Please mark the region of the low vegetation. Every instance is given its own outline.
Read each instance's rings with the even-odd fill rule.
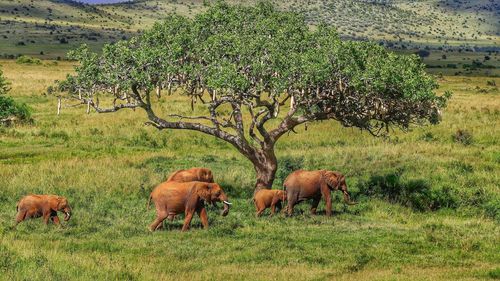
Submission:
[[[10,96],[32,105],[36,126],[19,125],[0,130],[0,279],[13,280],[80,279],[161,280],[260,279],[288,280],[300,275],[306,280],[379,280],[416,278],[438,280],[492,280],[498,276],[500,207],[499,179],[500,160],[497,123],[500,117],[499,92],[477,93],[475,87],[487,87],[488,80],[500,83],[499,78],[472,78],[457,76],[445,76],[439,80],[441,91],[452,90],[454,95],[443,115],[443,121],[439,126],[415,128],[408,134],[396,133],[389,139],[376,139],[361,131],[344,128],[333,120],[297,128],[298,134],[285,135],[277,147],[279,166],[274,188],[281,188],[282,181],[290,171],[301,168],[340,170],[346,175],[349,188],[358,205],[344,206],[340,193],[334,195],[334,214],[332,218],[324,217],[324,202],[320,203],[319,216],[309,216],[307,203],[299,204],[294,217],[255,218],[251,199],[255,177],[250,163],[225,143],[195,132],[177,131],[158,131],[143,124],[143,112],[128,110],[111,115],[83,114],[84,108],[64,106],[60,116],[56,116],[57,100],[43,95],[48,86],[72,71],[72,63],[32,65],[17,64],[13,61],[1,61],[7,79],[12,82]],[[172,171],[193,166],[209,166],[234,204],[227,218],[219,217],[217,209],[209,209],[209,231],[201,230],[201,223],[195,218],[190,232],[181,234],[182,216],[173,223],[166,223],[165,230],[152,234],[146,230],[156,214],[145,209],[149,191]],[[30,192],[59,194],[68,197],[73,208],[73,216],[65,228],[44,225],[39,219],[21,223],[15,231],[11,229],[16,212],[15,204],[20,197]],[[455,142],[453,136],[459,129],[471,132],[474,141],[468,145]],[[186,97],[176,96],[170,105],[190,110]]]
[[[31,120],[31,113],[30,108],[26,104],[17,102],[12,98],[7,95],[10,90],[9,82],[4,78],[2,69],[0,67],[0,126],[5,125],[10,125],[17,122],[26,122]]]

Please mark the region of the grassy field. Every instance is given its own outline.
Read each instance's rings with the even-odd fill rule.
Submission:
[[[500,95],[498,78],[443,76],[440,91],[451,90],[455,93],[438,126],[417,128],[406,134],[396,131],[390,139],[376,139],[357,130],[343,128],[336,122],[317,123],[283,138],[276,149],[281,164],[275,189],[289,171],[284,166],[312,169],[334,169],[344,172],[353,197],[360,204],[353,206],[344,206],[338,193],[334,198],[334,217],[308,215],[308,204],[301,204],[294,217],[255,218],[251,198],[254,176],[251,165],[229,145],[198,133],[177,131],[159,131],[143,125],[145,117],[142,111],[124,111],[110,115],[86,114],[83,107],[64,107],[61,116],[56,115],[56,99],[43,94],[47,86],[73,69],[68,62],[53,63],[46,61],[41,65],[21,65],[9,60],[2,60],[5,76],[12,82],[11,94],[16,100],[29,103],[34,112],[35,124],[0,129],[0,280],[291,280],[480,280],[500,278]],[[214,208],[209,210],[210,230],[202,231],[200,221],[196,218],[189,233],[180,233],[181,219],[166,225],[166,231],[148,233],[147,227],[156,215],[145,208],[149,192],[173,170],[193,166],[210,167],[234,204],[228,216],[223,219]],[[16,200],[29,192],[61,194],[68,197],[74,210],[73,217],[65,227],[46,226],[39,220],[24,222],[12,230]],[[459,129],[466,130],[473,136],[469,145],[455,142],[452,137]],[[188,103],[177,97],[170,106],[189,107]],[[432,197],[433,208],[427,208],[425,200]],[[391,189],[397,196],[391,198]]]

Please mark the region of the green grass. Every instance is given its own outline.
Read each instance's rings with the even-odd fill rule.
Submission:
[[[409,133],[395,132],[390,140],[376,139],[355,129],[342,128],[337,122],[323,122],[303,127],[279,141],[277,151],[281,166],[275,188],[289,171],[285,167],[300,166],[307,169],[336,169],[346,174],[349,188],[358,205],[345,206],[339,193],[334,195],[334,217],[310,216],[308,203],[301,204],[292,218],[282,216],[256,218],[250,198],[254,181],[252,166],[230,146],[213,138],[194,132],[157,130],[144,126],[145,116],[141,111],[123,111],[116,114],[85,114],[85,107],[64,107],[60,116],[56,115],[57,99],[43,95],[47,86],[71,71],[71,63],[27,65],[1,60],[5,76],[13,83],[11,95],[18,101],[27,102],[33,109],[34,124],[0,129],[0,280],[291,280],[481,280],[498,278],[500,254],[500,203],[500,142],[500,101],[498,88],[488,85],[487,81],[500,82],[499,78],[443,76],[440,91],[451,90],[455,92],[439,126],[416,128]],[[208,166],[234,203],[228,217],[221,217],[211,206],[209,210],[210,230],[203,231],[197,217],[190,232],[181,233],[182,219],[166,224],[166,231],[150,233],[146,229],[155,216],[154,211],[145,209],[149,192],[173,170],[194,166]],[[21,196],[30,193],[52,193],[68,196],[75,214],[64,229],[45,225],[39,219],[21,223],[16,230],[12,229],[16,202]],[[421,196],[442,196],[441,200],[452,205],[422,211],[418,208]],[[472,142],[467,145],[452,140],[458,129],[467,130],[472,136]],[[190,107],[181,97],[172,96],[172,101],[161,106]],[[389,190],[397,190],[399,198],[390,197]],[[319,209],[324,214],[323,201]]]

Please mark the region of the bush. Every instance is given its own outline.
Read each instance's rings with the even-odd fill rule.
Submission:
[[[416,54],[420,57],[422,58],[429,57],[430,53],[429,51],[425,50],[420,50],[415,53]]]
[[[287,157],[280,158],[278,161],[278,169],[276,173],[275,185],[282,187],[284,181],[288,175],[292,172],[296,170],[302,169],[304,164],[304,158],[302,157],[291,157],[287,156]]]
[[[488,202],[484,205],[484,208],[486,215],[500,222],[500,198],[496,198]]]
[[[20,64],[24,64],[39,65],[42,63],[40,59],[27,56],[23,55],[17,58],[16,63]]]
[[[464,145],[471,145],[473,142],[473,138],[472,134],[468,131],[463,129],[458,129],[454,135],[452,137],[453,141],[457,143],[460,143]]]
[[[367,196],[380,198],[388,201],[392,203],[397,203],[410,208],[420,211],[436,210],[442,208],[456,208],[458,201],[450,188],[446,187],[441,188],[431,189],[427,182],[423,180],[412,180],[402,183],[400,174],[395,172],[380,176],[373,176],[366,182],[361,184],[360,189],[360,193]]]
[[[29,107],[25,104],[15,102],[12,98],[6,95],[10,89],[9,84],[3,76],[2,70],[0,68],[0,125],[9,125],[16,122],[24,122],[31,121],[31,111]]]

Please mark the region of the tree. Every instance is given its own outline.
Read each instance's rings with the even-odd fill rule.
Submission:
[[[31,113],[29,107],[25,104],[15,102],[12,98],[7,95],[10,90],[10,83],[4,78],[2,69],[0,67],[0,125],[7,125],[13,123],[17,121],[31,121]]]
[[[257,175],[256,188],[272,186],[277,168],[277,160],[274,149],[276,142],[285,134],[301,124],[321,120],[335,119],[347,127],[356,127],[378,136],[388,133],[390,126],[408,130],[412,124],[435,123],[439,122],[439,109],[445,106],[447,96],[439,97],[432,91],[438,87],[435,80],[424,72],[424,66],[416,55],[398,56],[373,43],[341,41],[333,28],[322,25],[311,31],[302,16],[289,12],[276,11],[269,3],[261,3],[253,7],[233,6],[219,2],[193,19],[172,15],[137,37],[104,46],[101,54],[91,52],[85,45],[70,53],[69,57],[80,62],[74,73],[58,84],[60,89],[68,93],[70,99],[78,100],[99,113],[115,112],[122,109],[141,108],[147,113],[148,124],[160,129],[182,129],[198,131],[228,142],[253,163]],[[162,90],[168,95],[177,94],[189,96],[193,113],[169,112],[156,101],[162,98]],[[113,104],[106,107],[102,101],[105,96],[113,98]],[[202,103],[204,110],[195,109],[194,103]]]

